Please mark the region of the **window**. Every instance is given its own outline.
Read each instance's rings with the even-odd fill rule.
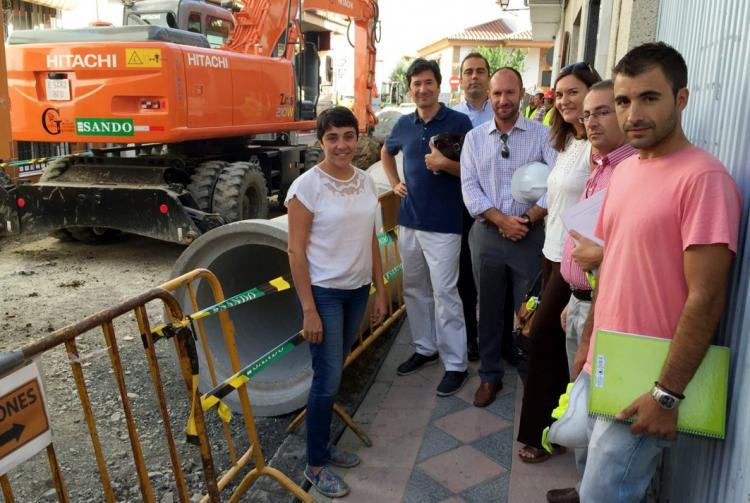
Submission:
[[[217,18],[211,16],[207,16],[207,23],[206,36],[211,47],[216,48],[221,47],[228,39],[231,33],[233,26],[231,22],[225,19]]]
[[[187,26],[187,31],[198,33],[202,33],[201,17],[200,13],[191,12],[189,16]]]

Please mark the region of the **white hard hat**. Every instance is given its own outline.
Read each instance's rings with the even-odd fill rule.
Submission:
[[[547,178],[551,168],[542,162],[534,161],[522,166],[515,170],[512,176],[511,183],[511,191],[513,199],[520,203],[529,204],[534,204],[547,191]]]

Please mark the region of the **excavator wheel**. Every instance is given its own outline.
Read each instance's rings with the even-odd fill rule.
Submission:
[[[265,219],[268,215],[268,199],[266,179],[257,162],[234,162],[225,167],[220,173],[213,193],[212,210],[220,214],[229,222],[251,219]]]
[[[207,212],[211,212],[212,200],[213,193],[220,173],[229,163],[225,161],[214,160],[201,163],[194,170],[190,176],[190,182],[186,187],[198,204],[198,209]]]

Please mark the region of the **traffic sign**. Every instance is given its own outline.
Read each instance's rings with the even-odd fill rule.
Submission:
[[[458,76],[454,75],[450,77],[449,82],[450,86],[454,89],[458,88],[458,87],[460,83],[460,79]]]
[[[51,434],[40,374],[36,363],[33,362],[0,378],[0,475],[4,475],[14,467],[28,459],[51,443]]]

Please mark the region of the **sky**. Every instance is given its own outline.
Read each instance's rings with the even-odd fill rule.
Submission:
[[[504,13],[495,0],[378,0],[382,32],[381,40],[377,47],[378,68],[376,77],[377,83],[386,79],[398,60],[404,55],[417,55],[417,50],[431,43],[470,27],[513,14]],[[522,6],[521,0],[511,0],[511,7]],[[528,16],[528,10],[521,15]]]

